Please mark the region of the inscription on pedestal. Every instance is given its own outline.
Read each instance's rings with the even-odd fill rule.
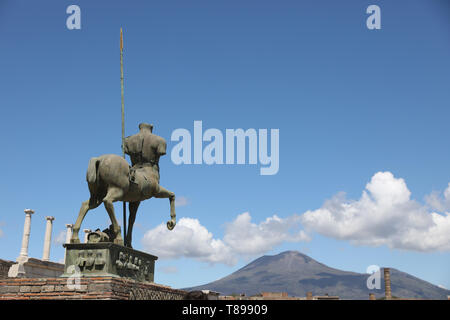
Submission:
[[[154,282],[154,267],[157,257],[152,255],[119,245],[112,243],[84,243],[82,244],[64,244],[66,251],[66,259],[63,277],[73,276],[74,272],[79,272],[81,277],[110,276],[128,278],[144,282]]]

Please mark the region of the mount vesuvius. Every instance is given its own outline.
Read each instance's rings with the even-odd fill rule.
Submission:
[[[287,292],[289,296],[305,297],[307,292],[311,292],[315,295],[336,295],[343,299],[360,299],[367,300],[370,293],[375,293],[377,298],[384,297],[384,285],[383,272],[381,272],[381,288],[369,290],[367,286],[367,280],[370,275],[333,269],[297,251],[287,251],[273,256],[262,256],[235,272],[219,280],[206,284],[184,289],[188,290],[202,290],[206,289],[216,291],[223,295],[237,294],[244,293],[248,296],[257,294],[261,292]],[[408,274],[395,269],[391,268],[391,284],[392,296],[406,298],[443,299],[447,299],[447,295],[450,295],[450,290],[444,289]]]

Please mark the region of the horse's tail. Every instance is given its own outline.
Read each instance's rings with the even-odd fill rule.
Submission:
[[[90,159],[87,172],[87,182],[90,184],[95,184],[95,183],[97,180],[97,175],[98,167],[100,160],[100,159],[95,157]]]

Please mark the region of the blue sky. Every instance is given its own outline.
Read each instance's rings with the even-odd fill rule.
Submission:
[[[119,31],[123,26],[124,36],[126,135],[135,134],[140,121],[154,123],[154,132],[168,140],[168,155],[160,159],[162,185],[175,192],[180,201],[176,211],[179,223],[171,235],[159,228],[169,217],[168,200],[152,199],[141,204],[136,222],[133,247],[153,253],[171,249],[176,258],[160,253],[154,281],[176,287],[198,285],[226,276],[260,255],[296,249],[329,266],[363,273],[372,264],[396,268],[450,289],[450,242],[449,231],[450,191],[446,193],[449,182],[450,150],[447,146],[450,92],[450,7],[446,1],[212,1],[134,1],[130,4],[101,1],[43,1],[35,2],[0,0],[0,36],[1,96],[0,139],[2,148],[0,184],[0,258],[14,260],[20,252],[25,207],[34,209],[29,255],[41,258],[46,215],[54,216],[53,240],[64,232],[66,223],[75,222],[81,202],[89,198],[85,175],[89,158],[107,153],[121,154]],[[261,176],[258,165],[174,165],[170,159],[171,133],[179,127],[193,131],[194,120],[202,120],[204,129],[280,129],[280,170],[275,176]],[[82,228],[105,228],[110,224],[103,206],[87,214]],[[368,30],[366,8],[372,4],[380,5],[382,30]],[[67,7],[76,3],[81,9],[81,30],[66,29]],[[65,253],[60,243],[53,242],[51,260],[60,261]],[[170,236],[180,245],[170,248]],[[117,217],[121,220],[121,205],[117,203]],[[236,244],[237,229],[243,245]],[[346,199],[335,196],[345,191]],[[332,220],[337,228],[329,227]]]

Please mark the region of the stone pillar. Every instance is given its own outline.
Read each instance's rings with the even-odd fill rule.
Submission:
[[[307,292],[306,299],[307,300],[313,300],[312,292]]]
[[[54,219],[55,218],[51,216],[47,216],[46,219],[47,220],[46,224],[46,228],[44,242],[43,255],[42,260],[45,261],[49,261],[50,253],[51,241],[52,227],[52,223]]]
[[[73,233],[73,224],[67,224],[65,225],[67,229],[66,236],[65,244],[69,244]],[[66,260],[66,255],[67,249],[65,252],[64,259],[64,264]]]
[[[67,244],[70,243],[71,238],[73,233],[73,224],[67,224],[65,225],[67,229],[66,235],[66,239],[65,243]]]
[[[18,262],[26,262],[28,259],[28,248],[30,235],[31,225],[31,215],[34,214],[34,210],[30,209],[25,209],[24,211],[26,215],[25,218],[24,229],[23,233],[22,244],[19,257],[17,259]]]
[[[375,295],[374,293],[370,293],[369,296],[369,300],[376,300]]]
[[[392,299],[391,288],[390,273],[390,269],[388,268],[384,268],[384,273],[385,291],[385,296],[386,300],[390,300]]]
[[[83,229],[83,230],[85,233],[84,239],[84,243],[87,243],[88,241],[88,236],[91,231],[92,233],[92,230],[90,229]]]

